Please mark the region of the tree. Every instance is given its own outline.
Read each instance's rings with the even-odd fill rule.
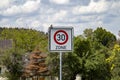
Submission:
[[[79,61],[80,61],[80,60],[76,54],[72,53],[65,53],[63,57],[63,80],[67,80],[65,79],[70,80],[75,80],[76,79],[76,75],[79,74],[80,70],[81,70],[81,66],[79,65],[81,65]]]
[[[49,75],[48,70],[48,68],[46,64],[45,63],[45,58],[48,56],[46,54],[41,52],[42,51],[36,50],[32,52],[27,55],[29,59],[30,60],[25,62],[26,64],[26,66],[24,66],[24,74],[22,76],[26,78],[28,77],[32,77],[33,78],[35,76],[37,76],[37,80],[41,79],[39,78],[40,76],[44,77],[48,75]]]
[[[91,29],[85,29],[84,32],[84,36],[87,38],[92,38],[93,36],[93,29],[89,28]]]
[[[46,34],[43,32],[38,31],[30,29],[26,29],[20,28],[22,29],[16,28],[0,28],[0,39],[2,40],[6,40],[10,39],[11,40],[13,45],[12,46],[13,49],[12,50],[2,51],[1,53],[2,57],[1,55],[0,58],[2,65],[3,65],[7,68],[8,72],[7,71],[6,76],[11,80],[18,80],[21,75],[22,75],[23,69],[22,54],[23,56],[26,52],[30,52],[32,51],[36,48],[38,48],[42,51],[40,52],[47,52],[47,34]]]
[[[110,78],[110,69],[109,64],[107,64],[105,60],[106,58],[107,50],[108,52],[107,48],[102,45],[98,42],[94,41],[90,39],[82,39],[78,37],[75,41],[74,46],[75,46],[74,49],[74,53],[77,54],[78,58],[79,56],[79,61],[81,65],[78,66],[81,66],[80,70],[77,70],[80,72],[78,73],[82,75],[82,79],[85,80],[109,80]],[[102,72],[103,71],[105,72]]]
[[[38,31],[30,29],[26,29],[20,28],[22,29],[14,28],[6,28],[4,29],[3,29],[0,36],[2,40],[3,38],[3,40],[6,39],[12,39],[13,41],[14,47],[15,47],[26,50],[26,52],[32,52],[30,51],[34,50],[35,47],[38,47],[42,50],[40,51],[44,51],[45,52],[47,48],[46,49],[47,43],[46,44],[47,39],[47,35],[43,32]]]
[[[77,55],[70,52],[68,53],[64,53],[62,57],[62,63],[63,61],[62,66],[63,64],[62,69],[62,75],[63,75],[62,79],[64,80],[68,79],[66,80],[75,80],[76,76],[79,71],[79,68],[82,67],[78,65],[80,65],[79,60],[77,57]],[[56,76],[59,77],[59,65],[60,67],[59,62],[59,54],[57,53],[52,53],[48,55],[48,59],[49,57],[48,62],[48,63],[50,67],[50,71],[51,77],[56,77]],[[52,79],[54,78],[50,78]]]
[[[6,52],[2,55],[1,59],[2,61],[2,65],[3,65],[7,68],[7,72],[5,73],[7,78],[10,80],[19,80],[19,78],[20,78],[22,74],[23,67],[22,64],[23,66],[22,60],[22,56],[23,50],[19,51],[21,50],[17,51],[14,51],[14,49],[9,50],[5,51]]]
[[[120,78],[120,68],[119,70],[120,66],[120,62],[119,64],[120,58],[120,45],[116,44],[115,44],[113,49],[112,50],[111,54],[112,52],[111,56],[106,60],[111,64],[111,68],[112,78],[111,80],[119,80]]]
[[[77,74],[80,74],[82,76],[82,80],[110,80],[111,78],[111,74],[110,70],[111,66],[107,61],[106,63],[106,58],[110,57],[109,56],[109,51],[110,49],[102,44],[96,37],[95,35],[95,37],[93,36],[97,33],[95,33],[90,30],[91,34],[92,35],[88,35],[85,37],[81,35],[82,36],[78,36],[74,38],[74,52],[72,53],[65,53],[63,56],[63,80],[75,80]],[[49,55],[53,55],[52,58],[50,57],[52,60],[49,60],[51,63],[54,69],[51,69],[54,74],[54,75],[58,76],[59,72],[58,74],[59,68],[59,58],[58,54],[55,55],[51,54]]]
[[[98,43],[99,42],[105,46],[109,47],[109,46],[113,45],[113,44],[116,40],[115,34],[114,36],[111,32],[106,31],[106,30],[101,28],[97,28],[94,32],[94,38],[97,39]]]
[[[51,78],[51,80],[53,80],[54,77],[58,77],[59,75],[59,54],[57,53],[49,53],[47,59],[47,63],[49,66],[49,70]]]

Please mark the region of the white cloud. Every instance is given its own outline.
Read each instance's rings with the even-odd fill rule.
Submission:
[[[43,31],[43,29],[42,24],[44,23],[40,23],[42,22],[38,19],[35,18],[37,17],[21,17],[17,19],[16,18],[15,24],[19,26],[21,26],[25,28],[30,28],[38,30],[38,29]]]
[[[84,14],[97,13],[101,13],[105,12],[109,10],[111,4],[109,4],[111,3],[104,0],[101,0],[97,2],[95,2],[92,0],[91,1],[89,4],[90,5],[84,6],[77,6],[74,8],[73,9],[73,13],[76,14]]]
[[[5,10],[0,12],[2,16],[3,15],[8,16],[10,15],[14,15],[20,13],[30,13],[35,11],[39,8],[40,2],[40,0],[36,0],[32,1],[29,0],[27,1],[22,5],[17,5],[19,6],[15,5],[14,5],[10,7]]]
[[[115,8],[117,8],[115,9],[120,8],[120,1],[118,2],[113,2],[112,6],[113,10]]]
[[[53,16],[55,20],[56,19],[63,19],[63,16],[64,18],[67,14],[67,11],[63,10],[62,10],[58,12]]]
[[[21,12],[21,11],[20,7],[19,7],[15,5],[11,7],[4,11],[3,10],[3,15],[7,15],[6,16],[17,14]]]
[[[32,27],[33,26],[33,22],[36,21],[33,17],[19,17],[21,18],[17,18],[15,22],[18,26],[22,26],[23,27],[24,26],[29,27],[27,26]]]
[[[19,18],[14,22],[19,26],[24,26],[26,22],[25,23],[25,18],[21,18],[23,17]]]
[[[4,17],[1,21],[0,19],[0,24],[6,24],[9,20],[5,18]]]
[[[65,4],[69,3],[69,0],[50,0],[50,2],[57,4]]]
[[[43,30],[44,32],[48,32],[48,28],[49,28],[51,24],[47,23],[43,23],[42,26],[43,26]]]
[[[41,24],[40,21],[36,20],[34,21],[32,21],[31,26],[35,28],[36,27],[40,27]]]
[[[95,29],[99,26],[102,26],[102,27],[112,31],[114,27],[114,32],[119,29],[120,13],[120,1],[118,0],[97,0],[96,2],[92,0],[90,2],[87,0],[84,1],[90,3],[88,5],[83,3],[79,4],[81,2],[80,0],[76,0],[76,2],[74,2],[70,0],[46,0],[42,2],[40,1],[42,0],[19,0],[21,1],[15,0],[4,0],[0,2],[0,26],[13,27],[17,27],[32,28],[38,30],[40,30],[46,32],[48,31],[48,27],[52,24],[54,26],[73,26],[74,28],[74,34],[77,35],[82,34],[83,30],[87,28],[91,28]],[[50,5],[49,2],[46,1],[50,1],[51,3]],[[108,26],[107,28],[103,26]],[[28,16],[26,15],[31,14]],[[2,2],[5,1],[4,3]],[[69,4],[71,5],[66,5]],[[36,13],[38,14],[33,14]],[[13,17],[8,17],[11,16]],[[63,5],[65,6],[62,6]],[[84,14],[86,15],[83,15]]]
[[[63,10],[59,10],[61,11],[57,12],[54,14],[50,16],[49,14],[48,19],[47,21],[52,22],[56,22],[64,20],[67,15],[67,11]]]
[[[44,31],[44,27],[42,26],[43,24],[44,23],[40,24],[42,23],[38,20],[34,20],[30,22],[32,23],[30,25],[32,29],[41,30],[39,31]]]
[[[35,0],[37,1],[28,1],[22,6],[21,7],[23,14],[24,12],[28,13],[32,12],[38,9],[40,4],[40,0]]]
[[[89,16],[80,16],[80,20],[87,21],[92,21],[96,19],[98,17],[95,15],[91,15],[93,16],[87,15]]]
[[[3,8],[5,8],[9,6],[11,1],[12,0],[4,0],[0,1],[0,9]]]
[[[114,2],[112,3],[110,13],[116,15],[120,15],[120,8],[119,10],[120,6],[120,1],[118,2]]]

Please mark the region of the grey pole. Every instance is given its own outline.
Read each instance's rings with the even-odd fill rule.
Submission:
[[[60,52],[60,80],[62,80],[62,52]]]

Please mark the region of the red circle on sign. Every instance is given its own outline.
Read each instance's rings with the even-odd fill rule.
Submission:
[[[65,44],[68,40],[68,34],[63,30],[59,30],[55,32],[54,36],[54,40],[57,44],[61,45]],[[59,32],[60,34],[60,32],[64,34],[66,38],[65,41],[61,42],[57,41],[56,37]]]

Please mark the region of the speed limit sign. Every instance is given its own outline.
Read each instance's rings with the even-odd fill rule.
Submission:
[[[72,44],[73,40],[73,28],[71,27],[64,28],[63,26],[63,28],[57,27],[50,27],[49,30],[49,51],[55,52],[64,51],[62,52],[68,51],[72,51],[73,46],[73,42]]]
[[[59,30],[55,32],[54,36],[54,40],[57,44],[61,45],[65,44],[68,40],[68,33],[67,35],[66,31],[63,30]]]

